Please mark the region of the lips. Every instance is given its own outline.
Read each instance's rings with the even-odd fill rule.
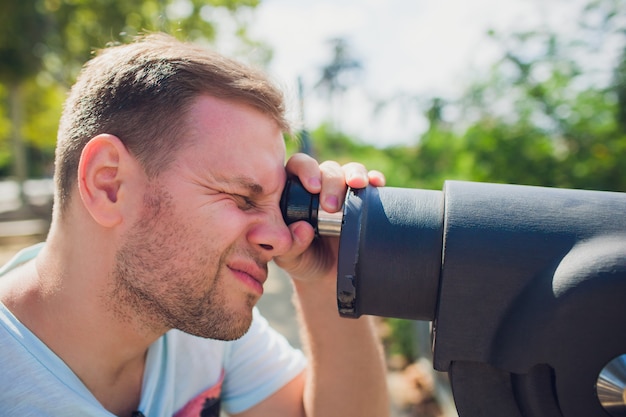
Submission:
[[[263,285],[267,279],[267,266],[261,267],[256,262],[242,261],[231,262],[228,266],[229,269],[235,273],[235,275],[248,284],[258,288],[262,292]]]

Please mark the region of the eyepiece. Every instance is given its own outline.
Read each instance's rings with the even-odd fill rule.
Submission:
[[[281,197],[280,206],[284,221],[288,225],[298,221],[305,221],[312,225],[318,236],[340,236],[342,224],[343,214],[341,211],[336,213],[329,213],[320,208],[319,201],[319,194],[311,194],[305,189],[297,177],[289,177],[287,181]]]
[[[295,222],[303,220],[309,223],[317,230],[317,221],[319,206],[319,195],[309,193],[302,185],[298,178],[294,177],[288,178],[281,198],[280,205],[281,210],[285,223],[289,225]]]

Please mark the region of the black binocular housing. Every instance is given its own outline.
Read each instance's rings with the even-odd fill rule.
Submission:
[[[447,181],[442,191],[386,187],[380,188],[349,189],[338,221],[340,242],[337,284],[338,309],[341,316],[358,318],[361,314],[432,321],[433,368],[449,373],[456,406],[460,417],[589,417],[626,416],[626,194],[513,185]],[[315,196],[309,195],[295,179],[289,179],[281,203],[286,223],[305,219],[317,228],[327,222]]]

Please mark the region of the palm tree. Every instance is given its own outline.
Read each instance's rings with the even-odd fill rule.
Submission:
[[[326,65],[322,67],[322,74],[320,80],[315,84],[315,89],[319,89],[324,92],[329,103],[330,115],[330,120],[335,124],[340,118],[340,108],[342,95],[355,81],[355,77],[362,69],[361,61],[353,57],[346,39],[342,38],[335,38],[328,41],[331,45],[333,50],[332,60]]]

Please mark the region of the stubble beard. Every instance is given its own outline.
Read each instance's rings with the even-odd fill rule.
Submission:
[[[244,335],[249,328],[252,318],[252,310],[257,300],[254,295],[248,294],[246,302],[248,314],[238,313],[228,306],[223,282],[227,269],[224,259],[229,253],[207,253],[201,245],[192,245],[196,234],[191,225],[180,221],[175,213],[172,195],[159,186],[144,196],[144,214],[128,234],[125,242],[116,254],[110,294],[110,305],[118,319],[134,323],[140,330],[161,335],[170,329],[177,329],[196,336],[221,340],[235,340]],[[212,277],[206,271],[215,270]],[[211,285],[207,289],[206,281],[212,281]],[[190,262],[181,262],[180,257]]]

